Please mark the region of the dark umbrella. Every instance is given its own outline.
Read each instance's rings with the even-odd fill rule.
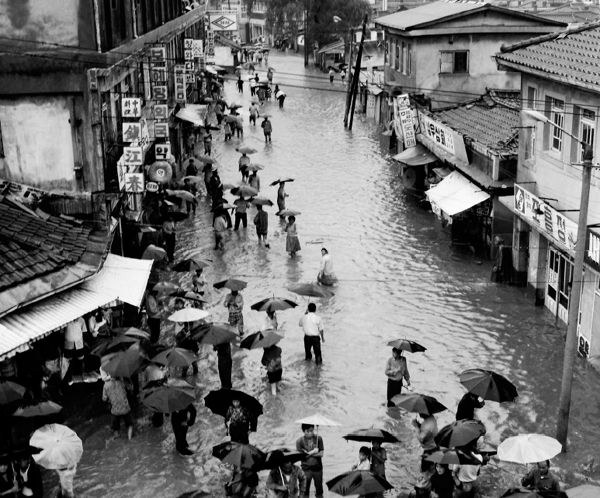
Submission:
[[[167,413],[172,413],[186,408],[195,401],[195,388],[181,379],[171,379],[162,385],[142,390],[141,402],[156,412]]]
[[[268,199],[260,197],[256,197],[251,199],[251,204],[265,206],[272,206],[274,205],[272,201]]]
[[[387,345],[401,350],[413,353],[418,352],[422,352],[427,351],[425,347],[413,341],[408,340],[404,339],[397,339],[399,340],[394,340],[387,343]]]
[[[26,391],[26,388],[14,382],[6,380],[0,380],[0,405],[4,405],[22,399]]]
[[[275,311],[291,309],[297,307],[298,305],[297,303],[289,299],[276,297],[267,298],[260,301],[251,305],[251,309],[262,312]]]
[[[228,441],[213,447],[212,455],[224,462],[239,468],[246,469],[251,469],[261,464],[265,458],[265,454],[260,450],[254,446],[249,444],[244,444]]]
[[[191,338],[202,344],[218,345],[232,342],[239,337],[239,332],[238,328],[227,323],[210,323],[206,324],[203,324],[191,330]]]
[[[485,427],[481,421],[477,420],[461,420],[443,427],[435,437],[435,441],[440,447],[451,448],[464,446],[486,433]]]
[[[241,186],[231,189],[231,193],[235,195],[246,197],[253,197],[257,195],[258,195],[258,191],[252,187],[244,185],[241,185]]]
[[[305,453],[285,448],[280,448],[267,452],[263,462],[254,470],[261,470],[274,469],[281,466],[286,463],[295,463],[303,460],[307,457]]]
[[[379,441],[381,443],[396,443],[400,442],[397,438],[390,433],[384,430],[375,428],[369,428],[367,429],[359,429],[347,435],[343,436],[344,439],[353,441],[366,442],[371,442],[375,440]]]
[[[190,271],[194,271],[200,269],[207,268],[210,264],[201,260],[189,259],[185,259],[172,266],[172,271],[183,272]]]
[[[600,487],[589,484],[585,484],[569,489],[565,492],[569,498],[596,498],[600,497]]]
[[[171,367],[186,367],[191,366],[193,362],[199,360],[195,353],[186,349],[177,347],[173,347],[160,353],[151,359],[152,362]]]
[[[139,339],[149,340],[150,338],[149,333],[139,329],[135,327],[125,327],[121,328],[116,328],[112,329],[114,333],[118,334],[122,334],[131,337],[135,337]]]
[[[260,331],[249,335],[241,341],[240,346],[242,348],[251,350],[256,349],[267,348],[276,344],[282,339],[282,336],[278,334],[273,330],[269,330],[265,331]]]
[[[320,286],[314,283],[307,284],[297,284],[288,288],[290,291],[297,294],[310,297],[320,297],[324,298],[333,296],[334,293],[324,289]]]
[[[432,415],[448,409],[433,397],[416,393],[411,393],[409,394],[400,394],[395,396],[390,400],[398,407],[404,409],[410,412],[415,413],[430,415]]]
[[[183,298],[193,300],[199,302],[206,303],[207,301],[206,300],[201,294],[190,291],[180,291],[169,294],[169,296]]]
[[[252,154],[257,153],[257,150],[253,148],[246,146],[243,145],[238,147],[235,150],[240,153],[243,154]]]
[[[436,463],[442,464],[473,465],[482,465],[482,459],[479,459],[470,452],[465,452],[458,449],[440,449],[425,457],[424,460]]]
[[[233,400],[239,400],[242,407],[244,407],[256,417],[263,413],[263,406],[256,398],[240,391],[229,389],[222,389],[215,391],[211,391],[204,399],[206,407],[216,414],[225,417],[228,410],[232,403]]]
[[[247,287],[247,282],[233,278],[229,278],[229,279],[213,284],[213,288],[219,289],[226,288],[231,290],[238,291],[242,290]]]
[[[326,483],[330,491],[343,496],[356,495],[367,495],[373,493],[382,493],[387,490],[393,489],[393,487],[385,478],[376,475],[368,471],[360,470],[354,470],[340,475],[332,479]]]
[[[62,410],[62,406],[58,404],[51,401],[45,401],[32,405],[19,407],[12,415],[14,417],[20,417],[29,418],[33,417],[53,415],[58,413]]]
[[[193,491],[189,491],[182,494],[177,497],[178,498],[207,498],[212,497],[212,494],[199,490],[195,490]]]
[[[484,399],[499,402],[515,401],[518,396],[517,388],[507,379],[501,375],[489,370],[479,369],[470,369],[462,372],[459,376],[460,382],[466,387],[468,391],[479,396]]]
[[[91,354],[98,356],[102,356],[108,352],[112,349],[126,349],[133,344],[139,341],[140,338],[122,334],[114,338],[110,338],[104,339],[98,342],[91,351]]]
[[[287,177],[285,178],[281,178],[271,183],[270,186],[274,186],[281,183],[291,182],[296,181],[292,178]]]
[[[299,211],[290,209],[287,209],[280,211],[277,213],[279,216],[286,217],[293,216],[297,216],[301,214]]]
[[[225,116],[224,121],[227,123],[232,123],[237,121],[236,116],[231,114]]]
[[[515,488],[511,488],[502,495],[501,498],[569,498],[568,493],[562,491],[542,490],[534,490]],[[596,494],[594,498],[597,496]]]
[[[39,454],[43,449],[36,447],[26,444],[28,445],[21,445],[11,448],[4,448],[0,453],[0,460],[9,460],[13,461],[18,459],[21,457],[27,457],[31,456],[35,454]]]
[[[101,360],[102,368],[104,371],[113,377],[130,377],[136,373],[143,365],[148,358],[144,351],[141,349],[139,341],[131,346],[126,351],[115,353],[113,353],[103,356]]]
[[[168,217],[172,217],[174,222],[180,222],[185,220],[188,218],[188,214],[185,212],[181,212],[178,211],[174,212],[170,212],[168,216]]]

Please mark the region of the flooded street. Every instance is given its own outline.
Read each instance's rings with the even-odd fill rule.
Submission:
[[[344,129],[342,120],[345,96],[339,77],[332,88],[325,73],[304,69],[301,57],[274,52],[268,63],[277,69],[274,80],[287,95],[283,110],[273,101],[262,108],[273,116],[273,143],[265,144],[261,128],[248,125],[248,104],[241,111],[245,119],[245,144],[258,150],[251,160],[267,166],[260,174],[263,194],[275,202],[277,188],[268,185],[281,176],[291,176],[297,181],[286,184],[287,207],[301,211],[296,221],[302,249],[294,259],[285,252],[285,233],[274,208],[268,208],[270,251],[258,245],[250,209],[248,229],[226,234],[224,254],[214,252],[209,201],[202,197],[196,217],[179,224],[176,259],[192,257],[214,261],[205,274],[209,284],[232,276],[246,280],[244,317],[248,333],[258,329],[265,315],[249,310],[252,303],[272,295],[295,299],[300,306],[277,314],[284,325],[282,394],[272,397],[260,361],[262,352],[234,349],[233,387],[258,397],[266,409],[249,441],[262,449],[293,447],[301,432],[295,420],[318,412],[341,423],[342,427],[321,427],[318,433],[325,439],[324,476],[325,482],[354,465],[361,443],[347,442],[341,437],[354,429],[375,426],[392,432],[402,443],[388,446],[387,478],[397,490],[408,490],[417,479],[420,450],[409,414],[385,407],[386,378],[383,371],[391,350],[385,343],[394,338],[412,338],[429,349],[424,353],[406,355],[414,391],[434,396],[453,411],[465,391],[458,379],[459,372],[474,367],[496,370],[516,384],[520,395],[516,404],[488,403],[478,414],[488,429],[485,441],[494,446],[507,437],[528,432],[555,434],[565,329],[542,307],[535,307],[523,289],[496,285],[489,280],[491,264],[450,248],[450,232],[401,187],[397,167],[387,153],[388,140],[373,121],[357,114],[352,133]],[[74,427],[84,440],[84,452],[76,479],[76,495],[87,498],[138,497],[173,498],[186,491],[201,489],[220,496],[231,471],[210,455],[213,446],[227,439],[222,419],[204,408],[203,396],[220,387],[216,366],[216,353],[204,346],[196,378],[198,418],[187,438],[196,455],[185,458],[176,453],[169,420],[159,430],[151,427],[146,414],[138,422],[138,434],[130,443],[124,438],[109,441],[108,415]],[[570,432],[570,453],[555,458],[552,464],[562,478],[567,471],[580,472],[580,465],[596,455],[600,439],[599,400],[600,376],[578,360]],[[304,361],[303,334],[297,324],[309,301],[286,290],[293,283],[315,281],[319,269],[321,246],[329,249],[339,281],[330,300],[317,300],[317,312],[325,323],[322,367]],[[517,482],[525,467],[493,461],[481,471],[483,495],[495,497]],[[222,132],[213,132],[223,183],[239,183],[236,148],[242,140],[222,141]],[[227,321],[224,293],[211,288],[209,309],[213,321]],[[166,277],[190,287],[190,275],[163,272]],[[233,82],[226,83],[226,101],[239,98]],[[454,419],[454,413],[444,412],[437,417],[440,428]],[[246,84],[243,102],[249,103],[250,93]],[[268,473],[262,472],[261,488]]]

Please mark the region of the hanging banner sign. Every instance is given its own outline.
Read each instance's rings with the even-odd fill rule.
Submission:
[[[141,146],[137,147],[124,147],[123,150],[123,158],[122,156],[123,161],[126,166],[141,166],[143,163],[143,152]]]
[[[168,123],[166,122],[155,122],[154,125],[154,137],[157,138],[169,138],[169,132]]]
[[[174,78],[175,82],[174,86],[175,96],[175,102],[180,103],[186,103],[186,91],[185,68],[183,65],[174,65]]]
[[[125,191],[131,193],[142,193],[144,190],[144,173],[125,173]]]
[[[584,255],[584,262],[598,272],[600,272],[600,234],[593,231],[589,228],[587,228],[586,239],[586,249]]]
[[[426,136],[435,142],[448,152],[455,156],[455,150],[453,134],[451,129],[432,119],[428,116],[420,112],[419,116],[421,127],[421,132]]]
[[[139,118],[141,115],[141,98],[122,98],[122,117],[127,118]]]
[[[123,142],[129,143],[134,142],[140,142],[142,137],[141,127],[141,123],[126,122],[122,122],[122,130]]]
[[[203,46],[203,40],[193,40],[192,49],[192,54],[194,58],[198,58],[202,56],[203,56],[204,51]]]
[[[171,154],[171,145],[169,144],[155,144],[155,157],[157,161],[162,160],[167,161]]]
[[[412,110],[410,107],[410,100],[408,94],[403,94],[395,98],[394,107],[394,128],[395,126],[397,136],[402,136],[405,148],[416,146],[416,137],[414,128]]]
[[[150,138],[147,121],[146,118],[141,118],[139,124],[140,122],[141,132],[141,136],[139,144],[140,145],[144,148],[150,143]]]
[[[184,60],[187,61],[192,61],[194,57],[193,54],[193,42],[194,40],[190,38],[185,38],[184,41]]]

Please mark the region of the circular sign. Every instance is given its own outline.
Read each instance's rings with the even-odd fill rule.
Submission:
[[[148,176],[151,181],[163,184],[168,183],[171,179],[173,174],[171,165],[165,161],[157,161],[150,166],[148,170]]]
[[[153,182],[147,182],[146,185],[146,190],[149,192],[158,192],[159,188],[159,186],[157,183]]]

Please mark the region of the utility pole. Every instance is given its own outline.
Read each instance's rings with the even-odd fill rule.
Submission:
[[[304,67],[308,67],[309,63],[308,41],[308,22],[309,10],[310,0],[305,0],[305,4],[306,6],[305,10],[304,29]]]
[[[344,123],[348,128],[350,130],[352,130],[353,119],[358,88],[359,79],[362,56],[364,42],[366,30],[366,24],[368,19],[368,15],[365,15],[362,26],[362,31],[361,40],[357,56],[357,59],[353,75],[350,98],[351,102],[350,113],[346,107],[346,111]]]
[[[346,127],[348,123],[348,113],[350,108],[351,102],[352,93],[351,91],[353,78],[348,77],[347,88],[347,94],[345,111],[344,118],[344,126]],[[352,64],[353,40],[354,32],[353,28],[350,28],[350,39],[349,48],[348,52],[349,52],[348,72],[350,75]]]

